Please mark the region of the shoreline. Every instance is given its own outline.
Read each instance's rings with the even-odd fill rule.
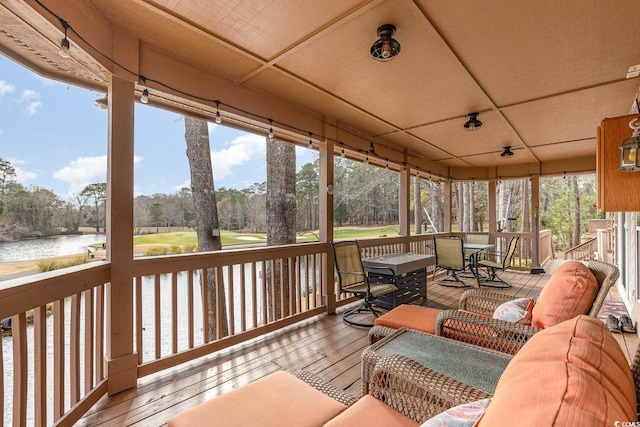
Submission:
[[[80,257],[86,256],[86,253],[80,253],[76,254],[64,255],[34,260],[0,262],[0,281],[9,280],[16,277],[20,277],[32,274],[37,274],[41,272],[38,267],[38,263],[50,260],[71,260]],[[88,262],[104,260],[106,257],[106,251],[101,249],[92,251],[93,256],[95,257]]]

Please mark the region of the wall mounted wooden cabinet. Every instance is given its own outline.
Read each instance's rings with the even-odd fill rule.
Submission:
[[[597,154],[596,165],[597,187],[597,208],[602,211],[609,212],[640,212],[640,172],[619,172],[621,155],[619,148],[623,141],[631,136],[633,132],[629,125],[630,120],[640,117],[640,113],[603,120],[598,128],[597,137]]]

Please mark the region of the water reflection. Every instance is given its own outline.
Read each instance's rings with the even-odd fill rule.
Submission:
[[[106,235],[102,234],[84,234],[86,235],[62,236],[40,238],[11,242],[0,242],[0,262],[11,262],[18,261],[35,260],[64,255],[85,254],[88,246],[95,243],[102,243],[106,242]]]

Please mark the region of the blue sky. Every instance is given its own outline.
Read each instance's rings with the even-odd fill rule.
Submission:
[[[49,189],[66,201],[88,184],[106,181],[107,113],[94,106],[94,101],[105,94],[43,78],[0,54],[0,158],[10,161],[16,170],[18,181],[26,187],[37,186]],[[135,103],[135,194],[173,193],[185,186],[189,186],[189,170],[184,139],[184,122],[178,114]],[[209,123],[215,186],[240,189],[266,180],[265,137],[228,128]],[[313,160],[317,152],[297,147],[297,168]]]

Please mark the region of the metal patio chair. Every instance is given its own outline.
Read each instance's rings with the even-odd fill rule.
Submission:
[[[352,319],[352,316],[362,313],[369,313],[377,317],[385,312],[373,308],[372,302],[378,296],[397,291],[395,276],[392,268],[369,268],[365,270],[362,264],[360,248],[357,241],[342,241],[338,242],[331,242],[334,254],[335,266],[341,293],[350,293],[364,300],[361,305],[344,313],[343,320],[350,325],[364,327],[372,327],[373,323],[365,323]],[[369,277],[369,272],[376,272],[376,280]]]
[[[512,259],[515,253],[516,247],[519,240],[520,236],[513,236],[509,242],[508,248],[501,261],[493,261],[489,259],[478,260],[476,268],[478,269],[479,285],[490,287],[507,289],[513,286],[498,276],[497,271],[504,271],[510,267]],[[479,272],[480,269],[484,269],[486,273],[486,277],[482,277]]]
[[[461,274],[467,270],[468,265],[468,261],[464,254],[463,241],[461,237],[447,236],[436,236],[434,239],[434,246],[436,259],[435,266],[436,270],[441,269],[446,270],[446,278],[437,281],[437,284],[442,286],[462,288],[470,287],[470,284],[466,282],[461,278]]]

